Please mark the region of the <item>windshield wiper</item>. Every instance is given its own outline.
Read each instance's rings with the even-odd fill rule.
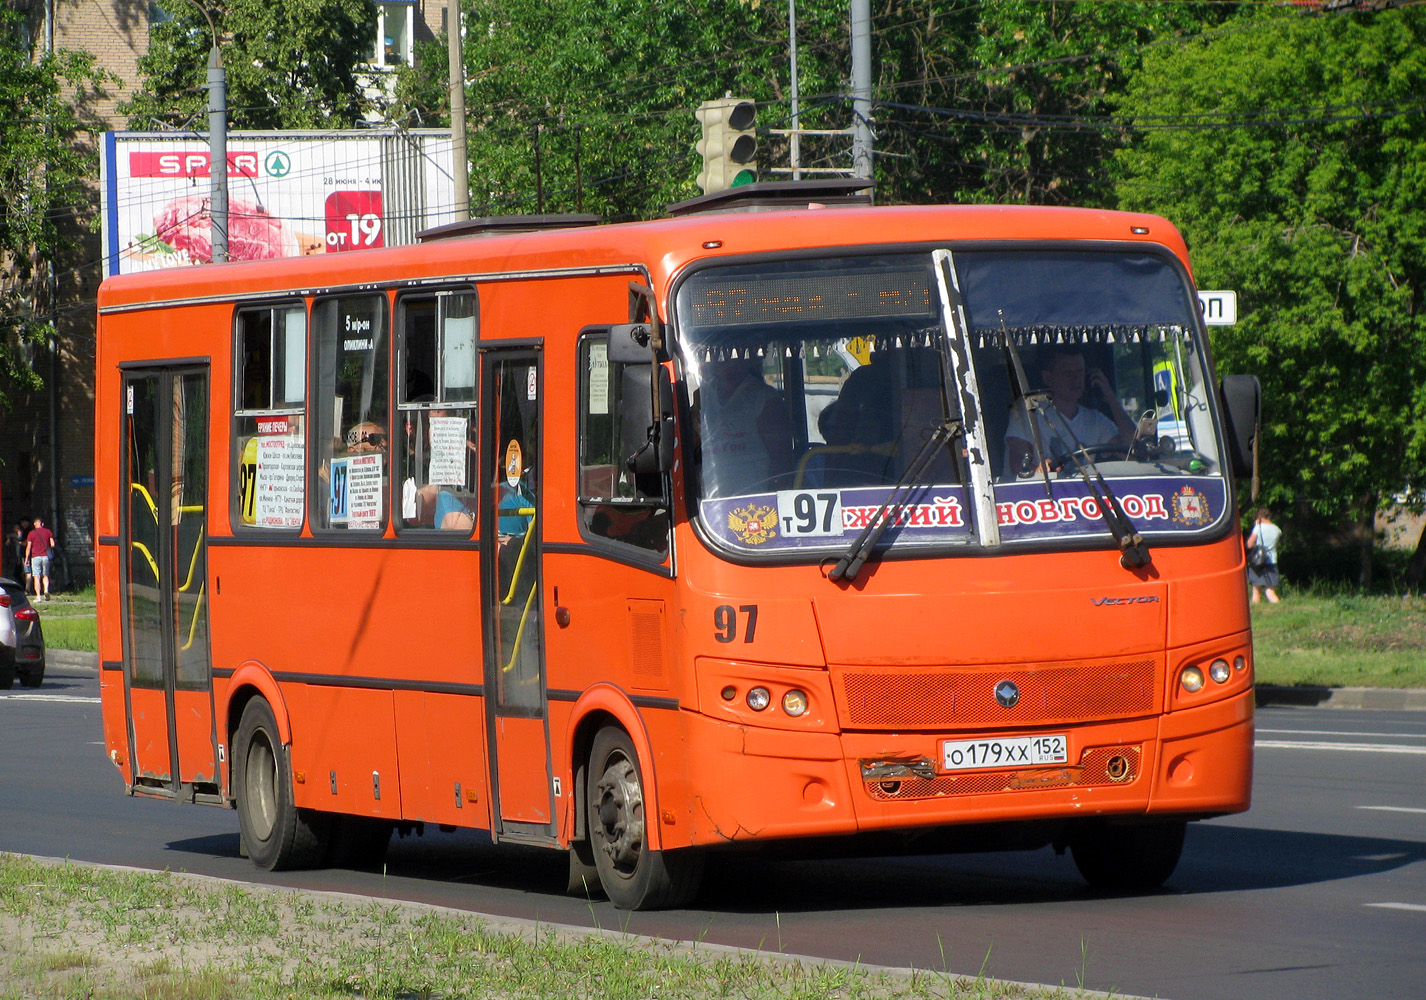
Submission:
[[[920,449],[903,471],[874,515],[845,552],[826,573],[830,580],[853,582],[890,522],[900,520],[901,511],[913,485],[920,485],[920,476],[936,456],[938,448],[953,436],[961,433],[963,428],[961,420],[954,418],[943,418],[936,425]]]
[[[1074,462],[1120,552],[1120,563],[1126,570],[1148,565],[1152,558],[1141,534],[1136,531],[1090,455],[1078,439],[1068,422],[1061,420],[1062,424],[1074,447],[1067,457]],[[1002,337],[1011,368],[1011,373],[1031,431],[1036,460],[1043,474],[1048,497],[1053,500],[1053,491],[1043,450],[1036,411],[1050,405],[1047,392],[1027,392],[1028,384],[1017,347],[1005,326],[1002,312],[1000,316]]]

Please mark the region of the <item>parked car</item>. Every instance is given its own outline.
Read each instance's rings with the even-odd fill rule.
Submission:
[[[0,689],[9,689],[13,684],[16,674],[18,635],[8,592],[0,591]]]
[[[8,613],[14,637],[10,646],[12,665],[7,668],[5,652],[0,652],[0,689],[9,689],[17,675],[24,687],[36,688],[42,684],[46,666],[46,651],[39,614],[31,604],[22,585],[8,578],[0,578],[0,604],[6,605],[0,612],[0,617]],[[5,625],[0,621],[0,645],[4,644]]]

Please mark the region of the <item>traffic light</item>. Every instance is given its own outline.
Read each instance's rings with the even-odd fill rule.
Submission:
[[[696,111],[696,116],[702,125],[703,135],[696,148],[703,161],[703,168],[696,180],[705,195],[756,181],[756,162],[757,142],[755,134],[756,106],[752,100],[729,98],[703,102]]]

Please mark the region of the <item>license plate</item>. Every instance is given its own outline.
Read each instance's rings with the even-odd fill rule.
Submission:
[[[1064,733],[1031,737],[950,741],[942,742],[943,766],[944,770],[959,770],[1019,766],[1058,764],[1067,763],[1067,739]]]

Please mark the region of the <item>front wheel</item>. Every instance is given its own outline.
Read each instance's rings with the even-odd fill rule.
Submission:
[[[1144,890],[1158,888],[1174,871],[1181,856],[1187,821],[1170,819],[1155,820],[1117,823],[1101,820],[1085,824],[1070,838],[1070,848],[1075,865],[1088,883],[1095,888],[1110,890]]]
[[[698,890],[705,861],[701,850],[653,851],[647,847],[645,802],[639,760],[630,737],[621,729],[608,726],[597,733],[591,751],[586,800],[589,838],[600,882],[608,898],[620,909],[645,910],[681,907],[690,901]]]
[[[290,759],[282,745],[275,717],[267,701],[255,697],[245,708],[233,742],[235,752],[233,782],[242,839],[248,855],[257,866],[266,870],[305,868],[320,864],[326,851],[330,818],[325,814],[294,807]]]

